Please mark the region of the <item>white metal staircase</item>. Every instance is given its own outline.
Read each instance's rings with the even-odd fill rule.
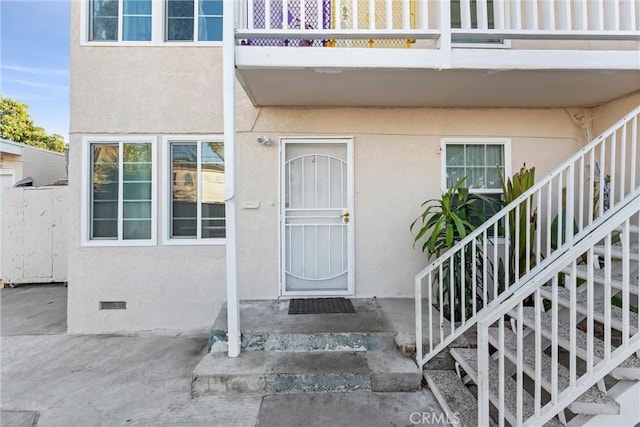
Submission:
[[[417,361],[422,366],[441,351],[446,351],[461,334],[475,326],[478,334],[478,349],[454,348],[450,350],[458,368],[458,375],[445,371],[425,371],[425,379],[445,410],[458,415],[463,425],[543,425],[633,425],[640,422],[640,339],[638,314],[638,268],[640,232],[640,180],[638,168],[638,118],[640,111],[637,107],[578,153],[416,276],[416,313]],[[449,296],[453,302],[452,292],[470,292],[473,296],[469,304],[459,307],[458,319],[445,328],[443,303],[449,302],[443,296],[443,270],[465,267],[464,259],[471,256],[477,261],[472,263],[469,283],[458,286],[451,282]],[[519,246],[518,239],[525,239],[524,252],[508,253]],[[524,234],[518,232],[520,221],[531,221]],[[518,270],[509,272],[509,262],[501,262],[514,258]]]

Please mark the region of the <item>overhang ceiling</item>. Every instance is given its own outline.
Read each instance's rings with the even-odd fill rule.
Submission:
[[[372,68],[340,69],[302,68],[244,68],[238,65],[237,74],[246,92],[257,106],[339,106],[372,107],[559,107],[590,106],[640,90],[640,70],[522,70],[450,69],[441,71],[436,69],[390,69]]]

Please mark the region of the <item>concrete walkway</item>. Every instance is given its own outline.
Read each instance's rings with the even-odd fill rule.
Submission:
[[[275,395],[190,397],[191,372],[204,354],[207,336],[166,336],[149,334],[130,336],[66,336],[66,287],[34,285],[1,290],[1,390],[2,426],[150,426],[370,426],[411,425],[422,418],[422,413],[442,413],[432,394],[425,390],[414,393],[298,393]]]

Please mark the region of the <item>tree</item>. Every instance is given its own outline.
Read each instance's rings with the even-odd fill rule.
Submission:
[[[54,151],[63,152],[66,146],[63,136],[57,133],[47,134],[44,128],[35,125],[28,111],[28,105],[13,99],[0,96],[0,137],[4,139]]]

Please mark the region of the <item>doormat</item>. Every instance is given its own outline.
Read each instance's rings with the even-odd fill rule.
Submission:
[[[343,298],[313,298],[311,299],[291,299],[290,301],[288,314],[321,314],[344,313],[354,313],[356,312],[352,303],[350,300]]]

